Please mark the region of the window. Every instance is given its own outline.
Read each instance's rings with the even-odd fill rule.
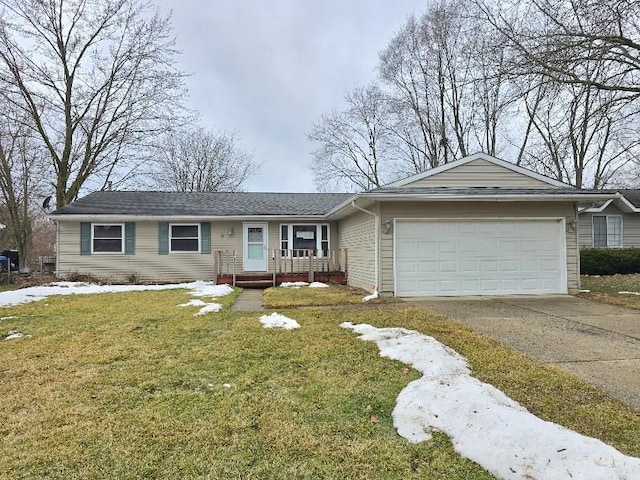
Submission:
[[[124,224],[92,224],[92,253],[124,253],[124,243],[123,238],[124,228]]]
[[[170,224],[170,252],[199,252],[200,246],[200,224]]]
[[[619,215],[595,215],[592,217],[593,225],[593,247],[622,247],[622,217]]]
[[[321,257],[325,257],[329,255],[329,224],[282,224],[280,231],[280,243],[283,256],[306,256],[310,250],[315,254]]]

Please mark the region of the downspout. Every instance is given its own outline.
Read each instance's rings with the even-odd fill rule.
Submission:
[[[356,204],[356,200],[351,201],[351,206],[361,211],[374,217],[374,226],[375,230],[374,241],[374,248],[375,252],[374,257],[374,274],[375,280],[374,291],[379,291],[379,257],[380,257],[379,253],[380,221],[380,217],[374,212],[365,209],[361,207]]]

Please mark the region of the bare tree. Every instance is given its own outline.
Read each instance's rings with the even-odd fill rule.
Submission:
[[[494,46],[505,55],[502,73],[510,78],[519,91],[521,111],[525,113],[526,128],[518,142],[520,146],[517,161],[554,178],[580,187],[589,186],[600,188],[620,181],[638,157],[638,122],[637,101],[640,91],[640,51],[638,47],[640,4],[636,2],[576,0],[500,0],[496,1],[470,0],[472,16],[492,27],[495,34]]]
[[[201,128],[192,128],[170,133],[158,146],[156,150],[158,154],[155,164],[155,171],[152,175],[158,188],[172,191],[191,192],[238,191],[246,180],[257,171],[258,167],[253,160],[251,155],[241,147],[239,138],[233,133],[207,131]]]
[[[537,90],[526,93],[524,100],[530,124],[533,128],[530,143],[523,157],[524,164],[549,176],[577,187],[603,188],[618,181],[617,177],[627,172],[630,162],[638,157],[640,141],[634,133],[634,124],[637,120],[629,108],[628,102],[619,100],[617,92],[600,90],[593,86],[582,84],[565,85],[548,82],[538,84]]]
[[[503,37],[503,47],[512,51],[510,68],[515,75],[538,75],[560,83],[586,85],[602,90],[616,91],[632,98],[640,97],[640,3],[636,1],[606,0],[473,0],[477,7],[476,13],[481,20],[489,23]],[[598,62],[607,75],[594,77],[588,65]]]
[[[384,96],[376,85],[354,89],[345,96],[346,110],[325,115],[313,127],[308,135],[309,139],[320,144],[319,148],[314,151],[313,174],[316,186],[320,191],[341,190],[365,190],[383,185],[393,167],[393,155],[388,143],[390,133],[387,124],[387,109]]]
[[[380,77],[390,89],[391,104],[397,120],[393,125],[395,133],[404,145],[406,173],[418,173],[467,155],[477,149],[494,155],[499,147],[499,129],[508,105],[514,100],[506,94],[506,78],[500,73],[504,55],[486,39],[493,34],[466,13],[466,3],[462,0],[441,0],[430,5],[421,18],[410,17],[404,26],[380,55]]]
[[[8,114],[7,105],[0,117],[0,192],[2,203],[0,210],[0,216],[2,223],[6,225],[12,247],[17,249],[22,260],[28,258],[32,227],[34,200],[41,192],[40,188],[43,184],[41,157],[28,134],[28,130],[19,123],[16,123]]]
[[[130,180],[143,160],[140,149],[162,126],[162,122],[174,122],[178,115],[184,75],[173,68],[175,53],[169,18],[160,16],[159,11],[143,0],[0,0],[3,9],[0,21],[0,75],[6,86],[0,93],[6,101],[25,113],[26,124],[47,153],[55,178],[56,203],[58,207],[76,199],[82,187],[89,182],[93,188],[103,188],[111,182],[116,184]]]

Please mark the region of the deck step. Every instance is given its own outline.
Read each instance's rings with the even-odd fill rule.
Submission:
[[[267,288],[273,286],[273,279],[247,279],[239,280],[241,279],[236,279],[235,285],[239,287],[248,288]]]

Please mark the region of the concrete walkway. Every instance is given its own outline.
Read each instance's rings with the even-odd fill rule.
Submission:
[[[548,296],[544,297],[476,297],[459,299],[414,299],[410,301],[452,318],[507,345],[541,361],[558,367],[576,375],[603,389],[622,401],[640,410],[640,311],[569,296]]]
[[[244,289],[229,310],[236,311],[258,311],[263,310],[263,298],[264,290],[260,289]]]

